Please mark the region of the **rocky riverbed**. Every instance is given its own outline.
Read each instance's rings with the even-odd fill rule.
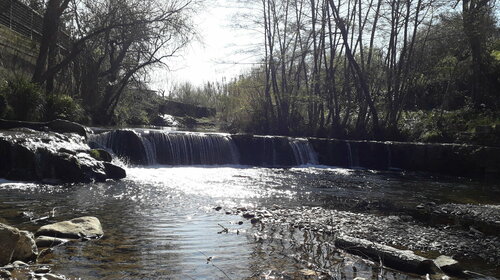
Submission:
[[[28,231],[22,230],[0,223],[0,278],[5,279],[32,279],[63,280],[67,278],[63,275],[53,274],[49,265],[44,264],[44,260],[46,256],[51,254],[53,247],[62,245],[68,242],[86,241],[92,239],[97,239],[103,236],[103,231],[99,220],[94,217],[81,217],[67,221],[63,221],[52,224],[48,224],[39,228],[34,234]]]

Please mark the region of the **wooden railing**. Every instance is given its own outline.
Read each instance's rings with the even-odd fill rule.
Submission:
[[[23,3],[17,0],[0,0],[0,23],[12,30],[35,41],[40,42],[42,36],[43,18],[39,13]],[[68,50],[70,43],[70,38],[68,34],[62,31],[60,31],[58,38],[58,46],[64,51]]]

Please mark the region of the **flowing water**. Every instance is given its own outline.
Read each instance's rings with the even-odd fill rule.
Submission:
[[[317,160],[306,140],[289,140],[296,164],[307,164],[291,168],[269,168],[238,165],[240,155],[227,135],[145,133],[141,138],[147,157],[148,166],[127,166],[127,179],[115,182],[56,186],[4,181],[0,182],[0,221],[27,230],[36,231],[41,225],[87,215],[99,217],[105,233],[103,239],[60,246],[40,261],[51,265],[53,271],[71,278],[96,279],[309,279],[311,271],[319,271],[326,279],[352,279],[358,276],[370,279],[421,279],[421,277],[390,270],[359,257],[345,253],[332,245],[333,236],[313,228],[313,223],[327,225],[337,231],[431,254],[442,253],[457,256],[467,268],[491,276],[500,276],[500,243],[496,236],[475,236],[466,230],[446,225],[433,225],[410,218],[402,209],[413,209],[422,203],[463,205],[472,204],[497,210],[500,200],[499,185],[454,178],[437,178],[424,175],[346,169],[313,165]],[[266,211],[272,221],[252,224],[237,211],[242,208]],[[267,154],[270,165],[280,161],[271,149]],[[110,143],[110,135],[92,139],[103,143]],[[276,140],[262,138],[262,147]],[[188,165],[158,165],[167,163]]]
[[[404,196],[405,203],[414,204],[424,201],[447,202],[461,202],[462,197],[474,197],[476,202],[498,204],[498,192],[493,196],[490,189],[478,189],[476,184],[464,181],[441,181],[430,178],[409,176],[396,173],[379,174],[368,171],[313,167],[282,169],[216,166],[178,167],[168,166],[128,167],[128,178],[123,181],[69,186],[50,186],[22,183],[5,182],[0,185],[0,214],[8,223],[24,229],[33,230],[46,223],[87,215],[99,216],[106,235],[100,240],[72,244],[59,247],[45,261],[53,265],[53,270],[71,277],[82,277],[86,279],[117,279],[126,278],[159,279],[240,279],[295,272],[306,267],[308,262],[330,270],[335,275],[348,279],[356,275],[369,278],[380,276],[384,279],[413,279],[414,276],[380,269],[358,257],[343,254],[331,246],[323,246],[321,253],[317,246],[326,240],[309,232],[271,226],[253,225],[238,215],[228,215],[224,212],[238,207],[271,209],[277,205],[281,208],[316,207],[328,208],[334,201],[359,196],[398,201]],[[274,237],[264,242],[255,236],[263,232]],[[494,270],[491,265],[486,271],[496,274]],[[228,233],[219,233],[223,228],[229,228]],[[213,209],[217,206],[224,207],[220,212]],[[426,226],[418,226],[425,231]]]

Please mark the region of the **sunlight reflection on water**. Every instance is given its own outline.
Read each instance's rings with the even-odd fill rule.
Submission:
[[[158,166],[154,167],[142,168],[139,167],[127,169],[128,176],[127,180],[138,182],[142,184],[172,189],[190,195],[195,195],[216,198],[256,198],[270,196],[293,196],[293,191],[273,189],[264,178],[266,171],[260,168],[220,167],[175,167]]]

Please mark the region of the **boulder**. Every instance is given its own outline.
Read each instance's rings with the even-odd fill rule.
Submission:
[[[82,217],[73,219],[69,221],[65,221],[47,225],[43,226],[36,232],[35,236],[47,236],[60,238],[79,239],[83,238],[88,239],[92,239],[102,237],[103,233],[100,221],[95,217],[85,216],[87,217]]]
[[[38,253],[38,249],[34,239],[34,235],[30,232],[26,231],[20,231],[20,236],[13,254],[13,260],[30,261],[35,260]]]
[[[0,266],[6,265],[12,261],[13,254],[18,242],[21,237],[19,230],[15,228],[4,224],[0,224]]]
[[[122,179],[126,177],[126,171],[122,168],[111,163],[105,162],[104,163],[105,171],[107,178],[116,180],[118,179]]]
[[[65,135],[57,133],[25,132],[18,131],[14,132],[10,131],[0,132],[0,177],[12,180],[34,181],[71,183],[96,181],[101,182],[105,181],[108,177],[112,179],[120,179],[125,177],[125,171],[118,167],[113,166],[110,162],[112,156],[107,152],[103,150],[90,150],[88,146],[84,141],[82,137],[74,134],[70,135]]]
[[[61,133],[75,133],[84,137],[87,138],[87,131],[85,127],[77,123],[65,120],[60,119],[56,119],[47,123],[46,125],[50,130],[51,131]]]
[[[30,122],[22,121],[6,120],[0,119],[0,129],[27,128],[40,131],[46,131],[47,129],[54,132],[63,133],[74,133],[82,136],[86,138],[87,136],[87,129],[83,126],[79,124],[65,120],[58,119],[48,122]]]

